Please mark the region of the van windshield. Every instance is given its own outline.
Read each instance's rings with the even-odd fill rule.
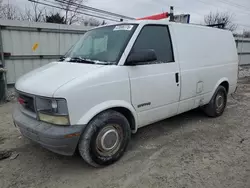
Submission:
[[[137,26],[133,24],[122,24],[118,25],[115,25],[98,28],[91,30],[85,33],[81,39],[66,53],[62,60],[64,61],[84,63],[99,64],[117,64],[128,42],[131,37]]]

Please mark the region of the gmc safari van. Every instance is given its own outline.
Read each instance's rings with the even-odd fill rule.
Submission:
[[[13,115],[14,122],[24,136],[40,144],[44,147],[54,152],[65,155],[73,155],[77,149],[82,157],[88,164],[96,167],[108,165],[118,160],[123,154],[129,142],[132,133],[136,133],[139,128],[181,113],[200,107],[209,117],[216,117],[222,115],[227,103],[227,96],[235,91],[237,83],[238,61],[235,41],[231,32],[219,29],[202,26],[169,22],[163,21],[143,20],[100,27],[88,31],[82,37],[58,62],[53,62],[35,70],[20,78],[15,85],[18,96],[18,105],[15,109]]]

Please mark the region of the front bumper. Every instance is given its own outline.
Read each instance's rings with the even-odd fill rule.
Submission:
[[[14,123],[19,129],[22,134],[33,141],[38,143],[43,146],[43,147],[56,153],[64,155],[73,155],[77,146],[79,139],[84,127],[83,125],[63,126],[58,126],[43,122],[37,120],[22,113],[19,107],[20,106],[16,106],[13,113],[13,117]]]

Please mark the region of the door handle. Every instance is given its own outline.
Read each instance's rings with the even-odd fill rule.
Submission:
[[[175,73],[175,77],[176,83],[179,83],[179,73]]]

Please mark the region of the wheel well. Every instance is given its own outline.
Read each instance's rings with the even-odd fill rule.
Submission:
[[[220,84],[220,85],[224,87],[226,90],[228,94],[229,88],[229,83],[226,81],[225,81]]]
[[[130,112],[131,111],[123,107],[114,107],[116,108],[111,108],[111,109],[116,111],[122,114],[126,117],[129,122],[131,129],[131,130],[135,130],[136,126],[135,124],[135,120],[133,114]]]

